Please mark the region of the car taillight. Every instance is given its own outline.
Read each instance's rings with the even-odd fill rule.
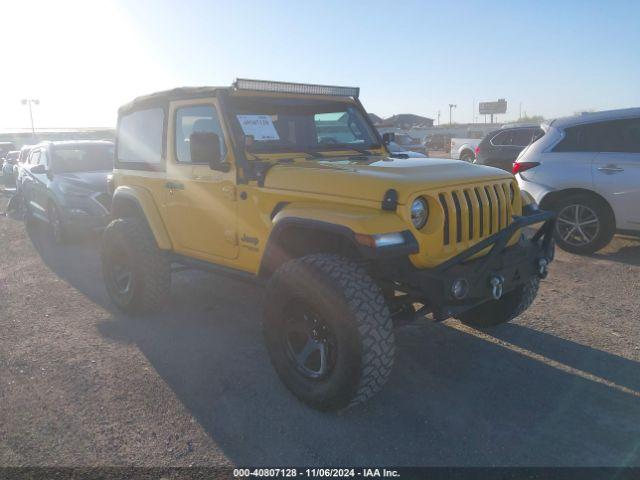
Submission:
[[[480,148],[478,145],[475,149],[475,155],[478,156],[480,152]]]
[[[512,170],[512,174],[514,174],[521,173],[537,166],[541,164],[538,162],[514,162]]]

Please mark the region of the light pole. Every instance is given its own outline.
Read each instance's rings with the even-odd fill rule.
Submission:
[[[457,105],[455,104],[449,104],[450,114],[450,120],[449,124],[452,125],[452,110],[453,108],[457,108]]]
[[[438,110],[437,115],[437,125],[440,126],[440,120],[441,112],[442,111]]]
[[[31,98],[26,98],[21,100],[22,105],[28,105],[29,109],[30,119],[31,124],[32,134],[35,135],[35,131],[33,117],[32,108],[32,104],[39,105],[40,102],[39,99]]]

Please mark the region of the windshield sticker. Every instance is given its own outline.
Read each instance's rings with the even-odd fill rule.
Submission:
[[[236,115],[239,122],[245,135],[252,135],[255,141],[267,141],[278,140],[280,139],[271,119],[270,115]]]

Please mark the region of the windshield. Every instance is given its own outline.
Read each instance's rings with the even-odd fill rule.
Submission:
[[[114,146],[108,144],[102,145],[85,145],[56,146],[53,152],[53,161],[52,165],[53,169],[56,173],[66,173],[96,171],[112,170],[114,158]]]
[[[317,99],[251,97],[253,98],[234,98],[230,100],[231,119],[235,135],[243,139],[248,151],[265,153],[318,151],[378,148],[379,145],[375,135],[359,109],[349,103]]]

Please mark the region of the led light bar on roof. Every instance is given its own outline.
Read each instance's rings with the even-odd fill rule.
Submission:
[[[351,87],[320,85],[281,82],[275,81],[268,81],[245,79],[237,79],[234,84],[235,88],[241,90],[249,90],[270,92],[315,95],[342,96],[357,98],[359,95],[359,87]]]

